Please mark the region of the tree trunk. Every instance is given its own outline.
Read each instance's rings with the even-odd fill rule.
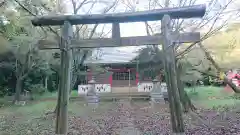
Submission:
[[[23,80],[22,79],[18,77],[16,83],[15,91],[15,95],[14,98],[13,103],[15,103],[19,102],[21,97],[22,87]]]
[[[60,80],[61,76],[60,73],[57,73],[57,80],[56,78],[57,90],[58,94],[57,103],[56,105],[53,112],[50,113],[55,113],[58,118],[59,103],[58,105],[58,103],[60,100],[61,94],[60,96],[59,90],[60,92]]]
[[[186,100],[187,104],[192,111],[197,110],[197,108],[192,104],[191,100],[187,94],[187,92],[186,91],[182,91],[184,92],[184,99]]]
[[[48,88],[48,76],[45,76],[44,84],[45,86],[46,91]]]
[[[228,84],[233,90],[235,93],[240,93],[240,91],[238,87],[233,83],[232,83],[231,79],[230,81],[227,77],[224,77],[223,82],[224,80],[224,83]]]
[[[58,84],[58,95],[57,104],[55,108],[54,112],[56,115],[56,127],[55,132],[57,135],[60,130],[61,124],[60,120],[61,120],[60,116],[61,118],[60,113],[60,108],[61,94],[61,84],[62,86],[61,81],[64,76],[62,75],[64,74],[60,74],[59,72],[58,76],[59,74],[58,79],[59,79]],[[61,52],[61,63],[63,63],[63,57]],[[62,64],[61,66],[63,66]]]
[[[166,80],[168,90],[169,102],[170,111],[171,115],[172,127],[173,133],[184,133],[184,127],[182,113],[181,103],[179,94],[178,90],[177,81],[176,64],[174,48],[173,49],[174,46],[171,41],[171,37],[169,37],[169,33],[171,32],[171,19],[169,15],[164,15],[163,19],[162,20],[162,24],[161,28],[163,35],[163,52],[165,56],[164,59],[164,65],[165,75],[167,79]]]
[[[59,104],[57,102],[57,105],[56,105],[54,110],[53,113],[57,114],[58,108],[59,108]],[[56,100],[59,101],[59,98]]]
[[[60,90],[60,82],[58,85],[58,93],[57,104],[54,110],[54,113],[58,114],[57,113],[59,108],[59,104],[58,104],[60,100],[61,96],[61,93],[59,92]]]
[[[181,78],[181,67],[180,66],[182,65],[178,64],[177,65],[177,82],[178,88],[180,99],[181,100],[184,112],[188,112],[189,111],[189,107],[186,101],[184,93],[184,88],[183,83],[180,78]]]
[[[60,118],[60,106],[59,101],[60,103],[61,93],[59,89],[58,91],[58,95],[57,104],[55,108],[54,112],[56,115],[56,129],[55,130],[56,132],[60,130],[59,128],[60,128],[59,122]]]
[[[177,67],[177,83],[179,92],[180,98],[181,101],[183,106],[184,112],[189,112],[190,108],[192,111],[196,110],[196,108],[192,103],[185,90],[184,91],[184,86],[182,80],[181,82],[182,67],[181,63],[178,63],[176,69]]]
[[[56,76],[56,90],[60,89],[59,88],[60,78],[59,71]]]

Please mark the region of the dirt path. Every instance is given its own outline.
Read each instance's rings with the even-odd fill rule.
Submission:
[[[124,113],[124,114],[121,115],[119,124],[123,126],[120,127],[122,128],[117,130],[119,130],[119,134],[122,135],[139,135],[142,133],[136,128],[135,127],[135,126],[133,122],[134,122],[134,118],[132,116],[132,110],[133,110],[131,106],[129,101],[120,101],[120,103],[122,106],[120,111]]]

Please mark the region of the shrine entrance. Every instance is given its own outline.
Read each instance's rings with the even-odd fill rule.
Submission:
[[[60,106],[57,112],[56,134],[62,134],[66,135],[68,131],[68,106],[71,75],[72,49],[77,48],[90,48],[109,47],[128,46],[151,45],[162,45],[164,55],[164,67],[168,91],[169,105],[171,116],[172,132],[178,134],[184,134],[184,128],[180,101],[176,79],[176,68],[174,49],[174,45],[184,43],[196,42],[200,40],[200,33],[197,32],[189,33],[172,32],[171,19],[181,19],[197,17],[202,17],[205,13],[206,9],[206,5],[195,5],[197,6],[192,6],[176,8],[159,9],[157,10],[136,12],[132,13],[123,13],[100,15],[73,15],[51,16],[38,17],[32,20],[32,24],[36,26],[57,25],[63,25],[62,30],[62,36],[60,37],[60,41],[48,41],[44,40],[40,41],[40,48],[45,49],[61,49],[61,70],[60,89],[58,95],[58,102]],[[112,23],[112,38],[106,38],[86,40],[80,40],[72,39],[73,31],[72,25],[83,24],[99,24],[102,23]],[[119,23],[134,22],[157,21],[155,20],[161,20],[161,34],[152,36],[125,37],[121,37]],[[126,71],[124,70],[123,78],[132,74],[125,73]],[[91,81],[92,85],[96,81]],[[131,84],[130,76],[129,78],[130,84]],[[129,69],[127,72],[132,72]]]

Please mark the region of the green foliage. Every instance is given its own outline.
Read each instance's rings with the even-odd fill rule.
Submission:
[[[56,90],[59,79],[60,59],[52,56],[55,56],[52,54],[60,54],[59,50],[49,51],[40,51],[37,47],[38,39],[43,39],[58,40],[56,33],[60,33],[60,27],[52,27],[52,29],[36,27],[32,26],[30,19],[30,16],[36,15],[53,14],[66,13],[66,3],[60,3],[56,0],[21,0],[16,2],[14,1],[7,1],[4,6],[0,7],[1,18],[0,23],[0,53],[11,52],[14,59],[3,63],[0,61],[0,85],[5,88],[5,87],[9,88],[9,83],[5,83],[10,80],[13,82],[11,86],[15,86],[16,79],[20,79],[24,82],[23,89],[31,89],[32,85],[34,85],[45,82],[43,80],[47,75],[49,78],[47,83],[51,86],[47,86],[52,90]],[[86,49],[86,50],[74,50],[72,83],[73,87],[79,75],[80,70],[84,60],[91,55],[93,50]],[[79,27],[75,29],[74,38],[89,38],[102,36],[103,33],[96,33],[94,28],[93,28],[88,25],[84,25],[83,27]],[[3,74],[1,72],[3,66],[6,67],[11,67],[7,73]],[[91,67],[97,72],[101,72],[105,69],[101,69],[98,65],[97,67]],[[10,73],[12,79],[6,79]],[[75,1],[77,6],[82,4],[79,2]],[[13,88],[11,88],[11,92],[14,92],[16,88]],[[87,50],[86,57],[82,54]],[[0,55],[0,59],[3,57]],[[6,68],[3,70],[6,72]],[[104,7],[107,5],[105,3]]]
[[[240,103],[240,100],[234,99],[232,93],[228,93],[223,90],[225,88],[221,87],[213,87],[209,86],[211,87],[196,87],[195,92],[196,90],[196,93],[192,93],[192,89],[191,88],[187,88],[186,90],[189,95],[193,101],[195,103],[196,103],[202,107],[209,108],[215,108],[216,110],[220,110],[226,108],[228,108]],[[226,107],[227,106],[229,107]]]
[[[223,68],[228,69],[238,68],[240,62],[238,56],[239,58],[240,40],[240,35],[239,37],[240,31],[240,25],[237,23],[232,23],[234,24],[229,24],[228,28],[224,31],[218,32],[216,35],[212,36],[208,39],[203,42],[204,46],[211,52],[211,54],[216,62]]]
[[[163,56],[162,51],[160,48],[160,46],[149,46],[142,48],[137,51],[140,54],[130,62],[136,63],[137,69],[138,70],[140,79],[144,79],[141,77],[148,78],[154,79],[160,72],[163,68],[163,64],[162,60]]]
[[[188,93],[187,93],[189,97],[189,98],[194,99],[196,99],[198,96],[198,91],[191,89],[193,90],[188,91]]]
[[[99,64],[91,64],[89,65],[92,72],[95,73],[101,73],[105,71],[104,67],[103,69]]]
[[[41,84],[33,84],[35,85],[31,85],[29,88],[33,94],[43,95],[45,91],[46,93],[47,89]]]
[[[239,38],[240,31],[240,27],[239,23],[232,23],[234,24],[229,24],[228,28],[223,31],[220,31],[206,40],[205,39],[202,43],[204,46],[210,53],[213,58],[222,69],[226,71],[226,70],[230,69],[239,68],[239,66],[240,62],[238,58],[240,54],[239,55],[240,43],[240,36]],[[212,65],[207,59],[204,53],[200,47],[196,46],[190,50],[185,56],[185,57],[181,59],[181,63],[183,63],[185,71],[181,78],[185,81],[196,80],[200,79],[204,80],[204,84],[209,84],[209,80],[207,75],[204,75],[193,69],[196,69],[203,72],[208,73],[215,75],[217,75],[218,72],[216,70]],[[182,45],[180,49],[187,47],[188,46]],[[219,85],[218,82],[215,84]],[[207,70],[210,69],[212,70]]]
[[[8,87],[4,87],[0,86],[0,97],[2,97],[8,94],[9,92],[9,88]]]
[[[194,67],[191,62],[185,59],[182,60],[177,62],[180,62],[178,63],[182,65],[181,78],[182,81],[185,82],[196,84],[197,80],[201,80],[203,78],[202,74],[195,70],[194,71]]]
[[[148,46],[139,50],[138,51],[139,55],[132,61],[134,62],[138,61],[139,63],[154,62],[161,62],[162,60],[163,55],[161,50],[157,47],[159,46]]]
[[[222,105],[212,105],[214,106],[210,109],[215,110],[220,112],[224,112],[229,111],[235,108],[235,105],[229,104],[224,104]]]
[[[15,66],[15,59],[14,55],[10,52],[5,52],[7,53],[0,54],[0,94],[1,92],[0,97],[1,97],[5,95],[8,95],[12,93],[14,89],[15,83],[15,72],[14,74]]]
[[[0,63],[2,64],[0,73],[0,77],[2,74],[2,78],[6,78],[1,80],[0,81],[0,85],[5,89],[9,89],[9,82],[11,82],[6,80],[11,80],[13,84],[11,85],[15,87],[14,81],[15,83],[17,78],[23,79],[21,80],[26,80],[24,87],[24,89],[28,89],[31,87],[30,83],[34,84],[39,83],[42,79],[42,78],[46,76],[50,76],[53,72],[52,72],[48,63],[49,59],[49,55],[48,55],[44,52],[39,51],[36,47],[36,37],[27,35],[31,33],[28,33],[24,34],[19,34],[19,36],[11,36],[9,40],[9,51],[1,55],[0,56]],[[12,92],[16,89],[11,87],[11,92]],[[2,90],[2,94],[8,94],[3,90]],[[3,58],[7,56],[7,59]],[[10,78],[13,77],[12,79]]]
[[[5,14],[6,21],[0,25],[0,30],[2,34],[1,38],[7,41],[7,51],[1,54],[11,56],[12,59],[8,60],[4,60],[5,55],[0,56],[0,65],[4,66],[0,67],[2,71],[3,68],[4,72],[0,74],[1,78],[7,78],[5,79],[0,79],[0,84],[3,88],[8,89],[12,93],[16,90],[15,85],[16,79],[21,79],[24,83],[22,91],[26,88],[26,90],[38,88],[35,85],[39,84],[39,82],[43,82],[42,79],[46,76],[51,76],[53,73],[51,69],[49,63],[52,57],[51,53],[38,50],[37,45],[38,39],[42,37],[48,33],[38,28],[34,28],[31,24],[31,22],[25,11],[18,9],[18,6],[15,6],[18,12],[11,12],[11,17],[9,12],[3,12],[7,14]],[[41,88],[40,85],[37,93],[41,93]],[[4,45],[0,43],[0,47],[4,47]],[[22,0],[21,3],[25,4]],[[8,94],[3,91],[2,93]],[[9,82],[12,82],[11,86]]]
[[[234,99],[240,100],[240,94],[239,93],[235,93],[230,97]]]

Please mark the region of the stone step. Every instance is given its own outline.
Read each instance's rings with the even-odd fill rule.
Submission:
[[[120,132],[120,135],[140,135],[141,133],[139,130],[133,127],[127,127],[123,128]]]
[[[121,135],[139,135],[142,133],[136,128],[135,127],[135,126],[133,122],[134,120],[135,119],[131,117],[127,114],[129,113],[127,111],[124,116],[123,114],[121,118],[120,117],[120,122],[118,123],[122,123],[120,124],[125,126],[120,129],[118,129],[118,133]],[[131,105],[129,101],[125,100],[120,100],[121,103],[123,103],[123,107],[126,108],[131,108]]]

